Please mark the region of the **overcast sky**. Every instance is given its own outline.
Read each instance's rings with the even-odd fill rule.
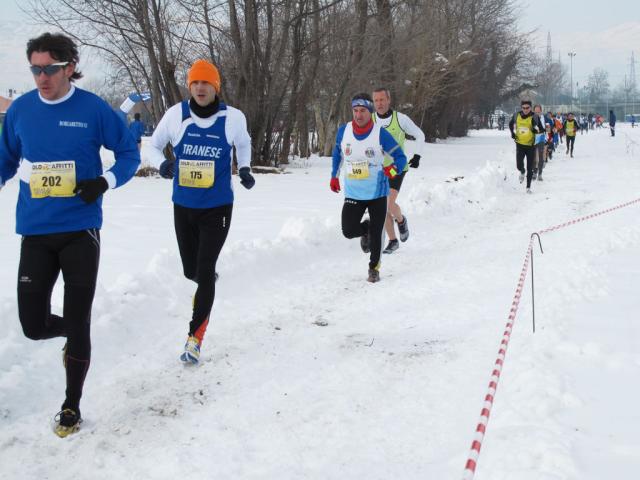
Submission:
[[[10,88],[20,91],[26,91],[34,88],[33,78],[28,69],[28,64],[26,56],[26,45],[28,40],[46,31],[54,31],[43,26],[36,26],[31,19],[18,8],[16,0],[0,0],[1,7],[0,26],[0,95],[7,96]],[[84,72],[86,77],[78,82],[80,86],[91,81],[104,76],[95,55],[89,50],[80,49],[80,70]]]
[[[573,51],[576,55],[573,60],[573,79],[582,86],[594,68],[601,67],[608,71],[611,86],[615,87],[624,81],[624,75],[628,74],[631,52],[634,48],[636,59],[640,61],[640,0],[517,0],[514,5],[523,5],[519,26],[522,31],[538,30],[532,38],[531,46],[544,54],[546,50],[547,32],[551,33],[554,60],[558,60],[558,52],[562,62],[569,66],[568,52]],[[25,50],[27,40],[47,28],[29,25],[29,20],[18,8],[15,0],[2,0],[2,16],[0,20],[0,63],[2,70],[0,77],[0,95],[6,96],[9,88],[24,90],[33,88],[33,80],[28,71]],[[81,51],[80,69],[84,71],[87,81],[103,77],[97,61],[90,62],[90,53]],[[640,78],[640,63],[635,67]]]
[[[558,60],[558,52],[562,62],[569,67],[570,59],[567,52],[576,52],[573,62],[573,80],[583,86],[594,68],[601,67],[609,72],[609,81],[612,88],[624,82],[624,76],[629,73],[631,52],[635,49],[635,60],[640,61],[640,0],[584,0],[574,1],[552,0],[524,0],[529,3],[526,9],[527,15],[521,16],[520,24],[523,31],[538,29],[535,35],[535,43],[540,53],[546,53],[547,33],[551,32],[551,38],[554,60]],[[636,64],[636,76],[640,77],[640,63]]]

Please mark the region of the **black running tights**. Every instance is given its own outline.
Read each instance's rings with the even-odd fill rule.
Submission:
[[[384,226],[387,209],[387,196],[371,200],[358,200],[346,198],[343,206],[342,215],[342,230],[345,237],[350,239],[360,237],[366,233],[365,224],[361,221],[366,210],[368,210],[370,219],[369,226],[369,231],[370,257],[369,268],[376,268],[380,260],[382,246]]]
[[[230,225],[233,205],[230,204],[212,208],[199,209],[189,208],[174,204],[174,222],[178,245],[185,277],[197,283],[192,319],[189,326],[189,335],[197,335],[201,340],[205,331],[197,331],[208,321],[215,297],[215,272],[217,259],[226,240]]]
[[[545,149],[545,144],[543,143],[539,143],[541,144],[536,145],[536,155],[537,173],[540,177],[541,176],[544,168],[545,162],[545,157],[544,153]]]
[[[67,381],[66,398],[63,408],[72,408],[78,411],[85,377],[89,367],[91,352],[90,329],[91,309],[95,291],[100,255],[100,241],[99,230],[92,229],[75,232],[29,236],[25,236],[22,240],[18,279],[18,300],[19,316],[24,333],[29,339],[38,340],[59,337],[67,337],[66,364],[66,373]],[[62,317],[51,313],[51,294],[60,272],[62,272],[64,283],[64,301]]]
[[[518,144],[516,144],[516,160],[517,168],[521,173],[525,174],[524,161],[525,156],[527,160],[526,167],[526,177],[527,181],[526,185],[528,189],[531,185],[535,162],[535,146],[529,146]]]

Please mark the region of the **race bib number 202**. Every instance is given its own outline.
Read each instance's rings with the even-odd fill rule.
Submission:
[[[36,162],[32,163],[32,169],[29,182],[32,198],[59,197],[73,197],[76,184],[76,180],[75,161],[71,160],[67,161],[43,162]]]

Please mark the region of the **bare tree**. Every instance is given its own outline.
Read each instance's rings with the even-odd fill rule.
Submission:
[[[268,165],[286,162],[290,154],[309,156],[312,146],[325,156],[331,153],[338,124],[350,119],[349,97],[358,92],[368,92],[381,84],[392,91],[394,102],[417,120],[430,138],[466,134],[469,118],[480,111],[490,111],[506,96],[531,82],[522,76],[524,35],[515,31],[512,0],[413,0],[398,2],[387,0],[168,0],[30,0],[30,11],[42,22],[64,31],[80,42],[103,53],[123,89],[152,92],[152,117],[157,121],[167,108],[187,95],[184,87],[187,68],[195,58],[208,58],[218,66],[223,79],[221,97],[245,112],[252,141],[254,164]]]
[[[595,68],[588,78],[587,85],[587,89],[593,102],[597,102],[605,98],[609,91],[608,72],[601,68]]]
[[[99,2],[90,2],[83,0],[30,0],[29,8],[31,13],[43,23],[55,27],[75,39],[82,45],[92,47],[103,54],[103,58],[117,70],[125,74],[132,89],[139,92],[150,91],[152,95],[152,118],[157,122],[168,107],[183,97],[175,78],[184,45],[179,42],[180,34],[189,29],[189,20],[181,16],[174,3],[160,0],[107,0]]]

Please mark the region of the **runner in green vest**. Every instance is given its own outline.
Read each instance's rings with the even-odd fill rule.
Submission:
[[[390,109],[390,91],[385,88],[377,88],[373,93],[374,106],[376,111],[373,115],[374,122],[378,123],[389,132],[404,151],[405,138],[407,134],[414,137],[419,146],[425,141],[425,135],[417,125],[405,114]],[[400,241],[405,242],[409,236],[407,217],[403,215],[399,206],[396,202],[403,180],[409,166],[419,168],[420,154],[414,154],[405,167],[402,173],[389,180],[390,192],[387,198],[387,215],[385,223],[385,230],[389,238],[389,242],[383,253],[390,254],[399,248],[399,243],[395,233],[394,220],[398,225]]]
[[[575,139],[578,127],[578,122],[576,121],[572,112],[569,112],[567,120],[566,119],[563,125],[563,128],[565,132],[567,140],[566,145],[567,145],[566,154],[570,154],[570,157],[573,158],[573,154]]]
[[[534,169],[535,153],[535,139],[536,133],[542,133],[544,130],[538,116],[532,112],[532,102],[529,100],[521,100],[521,111],[514,114],[509,124],[512,138],[516,144],[516,164],[520,174],[519,179],[521,184],[525,178],[524,158],[527,157],[526,176],[526,192],[531,193],[531,183]]]

